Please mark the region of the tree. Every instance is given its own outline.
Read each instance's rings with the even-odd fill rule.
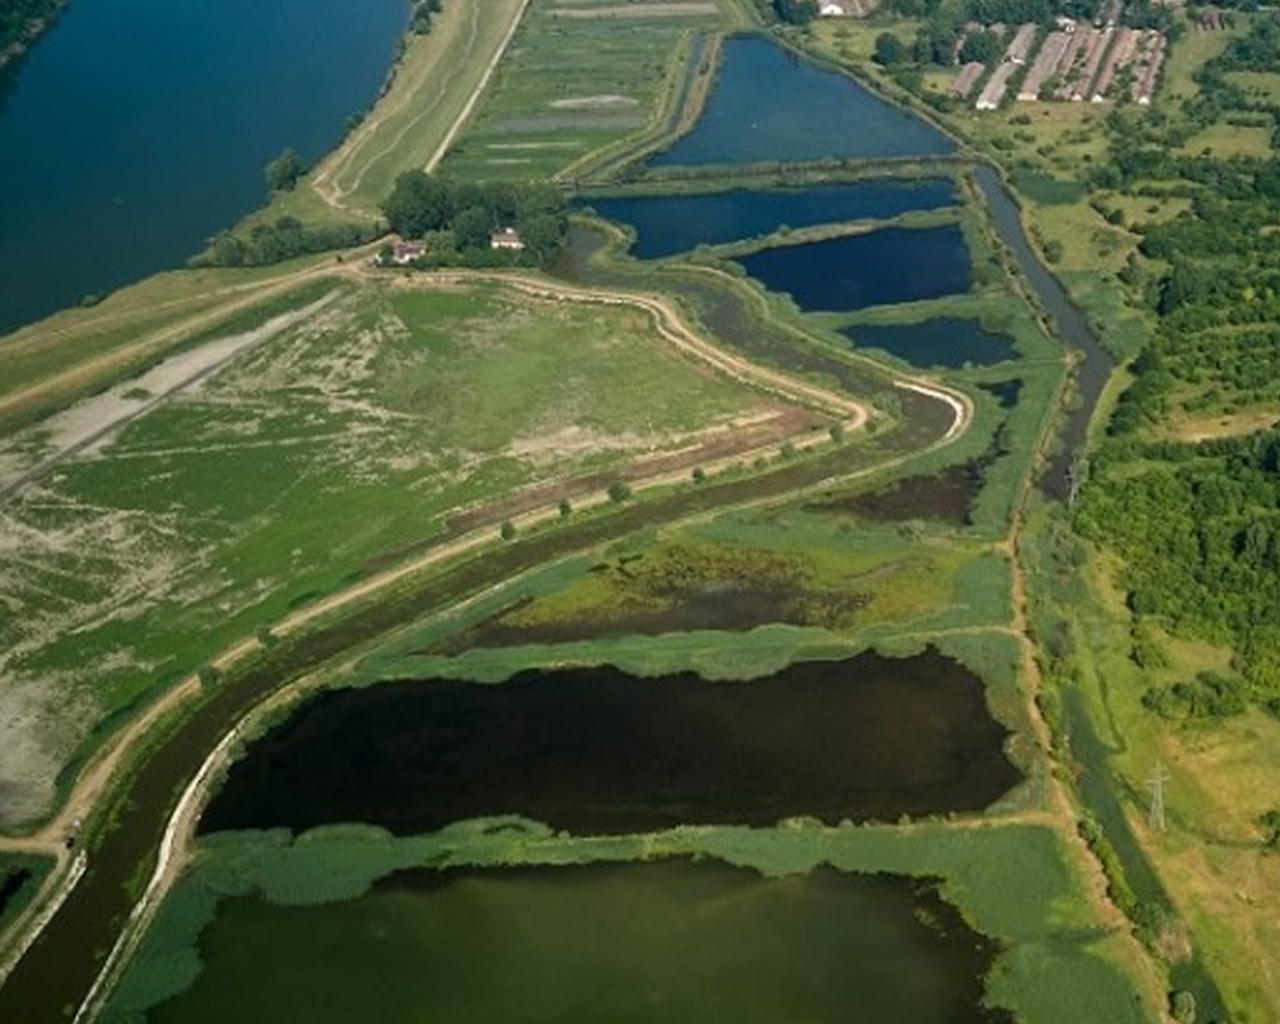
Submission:
[[[959,56],[962,62],[977,62],[985,64],[991,64],[1000,59],[1005,45],[994,33],[984,30],[969,33],[965,38],[960,50]]]
[[[1180,1024],[1195,1024],[1197,1017],[1197,1004],[1194,996],[1191,992],[1184,990],[1178,990],[1171,993],[1170,998],[1170,1013],[1173,1019]]]
[[[296,152],[290,148],[286,148],[265,166],[265,175],[269,188],[273,191],[288,191],[294,188],[299,178],[305,173],[306,169]]]
[[[504,520],[500,527],[500,538],[505,541],[510,541],[514,539],[517,533],[517,529],[513,523],[509,520]]]
[[[805,25],[814,20],[819,14],[819,7],[816,0],[771,0],[774,13],[779,20],[787,24],[800,25]]]
[[[621,503],[631,497],[632,491],[629,485],[622,481],[616,481],[608,488],[608,496],[610,500],[616,503]]]
[[[1263,842],[1265,846],[1273,848],[1280,848],[1280,809],[1271,809],[1258,816],[1257,823],[1265,833]]]
[[[420,171],[407,171],[398,176],[391,193],[380,207],[391,229],[405,237],[420,237],[427,232],[441,229],[449,224],[453,211],[449,187]]]
[[[474,205],[462,210],[452,221],[458,250],[463,251],[488,248],[490,235],[495,226],[491,213],[482,206]]]
[[[559,514],[562,519],[570,516],[573,510],[572,505],[568,498],[562,498],[559,503]]]
[[[882,32],[876,37],[873,59],[876,63],[884,67],[892,67],[905,62],[908,56],[908,49],[896,35],[890,32]]]
[[[706,471],[701,467],[696,467],[692,470],[691,477],[695,484],[699,484],[705,481],[706,477]]]

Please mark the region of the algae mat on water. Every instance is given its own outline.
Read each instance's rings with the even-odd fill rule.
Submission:
[[[150,1024],[280,1020],[468,1021],[673,1020],[773,1021],[793,1019],[951,1024],[1009,1019],[979,1004],[1010,1008],[1027,1024],[1152,1024],[1134,996],[1139,983],[1111,958],[1116,940],[1098,924],[1058,836],[1048,827],[993,823],[987,828],[702,828],[602,839],[569,839],[509,817],[458,824],[435,834],[398,840],[368,827],[326,828],[292,841],[281,832],[226,834],[204,844],[200,859],[167,900],[101,1022],[135,1024],[147,1010]]]
[[[1006,1013],[981,1009],[981,973],[995,950],[965,929],[953,909],[909,880],[822,871],[774,880],[717,862],[668,862],[497,870],[415,871],[389,876],[362,899],[317,907],[278,908],[250,898],[227,902],[200,944],[207,968],[191,990],[148,1015],[153,1024],[293,1019],[317,1024],[354,1020],[470,1023],[732,1021],[742,1024],[802,1020],[816,1024],[861,1019],[913,1024],[975,1024],[1009,1020]]]

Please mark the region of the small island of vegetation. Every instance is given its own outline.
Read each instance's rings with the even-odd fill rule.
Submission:
[[[67,0],[6,0],[0,7],[0,68],[25,52],[28,44],[49,27]]]

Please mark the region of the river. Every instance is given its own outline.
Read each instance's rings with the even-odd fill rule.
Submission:
[[[267,198],[263,166],[286,146],[312,162],[342,139],[347,117],[371,106],[407,19],[408,0],[73,0],[55,25],[16,66],[0,73],[0,322],[0,334],[163,269],[181,266],[210,237],[262,203]]]

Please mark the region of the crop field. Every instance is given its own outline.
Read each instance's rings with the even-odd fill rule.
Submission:
[[[42,812],[54,778],[97,721],[194,669],[231,641],[364,573],[371,565],[447,533],[446,513],[503,497],[537,480],[588,475],[620,462],[696,444],[734,424],[788,415],[781,403],[721,377],[669,349],[642,310],[537,300],[490,287],[417,289],[397,281],[356,288],[340,285],[309,307],[306,319],[277,321],[273,334],[246,348],[215,375],[189,387],[37,479],[0,508],[0,600],[9,613],[2,618],[0,775],[14,792],[5,802],[9,825]],[[84,431],[82,407],[13,438],[5,453],[9,473],[18,474]]]
[[[480,180],[535,180],[552,178],[590,153],[666,121],[670,114],[681,75],[679,58],[688,52],[693,32],[725,26],[732,7],[730,0],[700,3],[565,3],[554,0],[531,0],[525,18],[478,111],[442,165],[444,174]]]
[[[199,863],[168,902],[103,1018],[114,1023],[187,989],[200,974],[199,934],[219,913],[220,900],[256,892],[279,908],[317,907],[345,913],[343,902],[362,898],[375,879],[420,864],[434,867],[597,864],[670,857],[711,858],[778,878],[808,873],[825,862],[839,871],[941,878],[941,896],[956,906],[965,923],[1002,944],[985,991],[992,1003],[1013,1009],[1029,1024],[1074,1024],[1085,1019],[1137,1024],[1151,1020],[1133,996],[1146,982],[1113,954],[1118,936],[1096,920],[1090,891],[1057,833],[1041,825],[992,823],[991,827],[957,829],[930,823],[900,827],[824,828],[801,822],[777,829],[701,828],[599,839],[560,837],[533,823],[511,818],[462,823],[432,835],[394,839],[374,828],[347,826],[315,830],[294,843],[278,833],[228,833],[204,845]]]

